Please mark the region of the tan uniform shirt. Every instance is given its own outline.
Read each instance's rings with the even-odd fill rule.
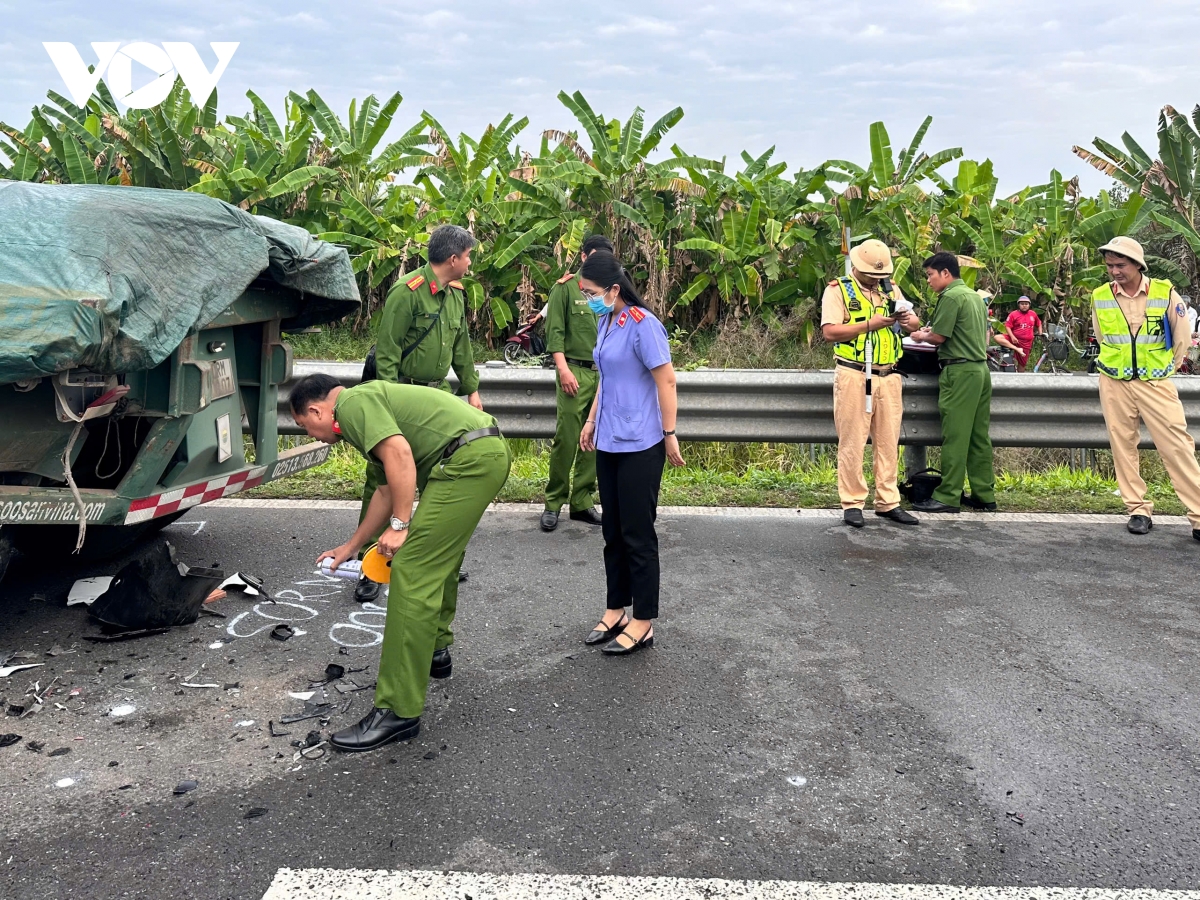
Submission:
[[[822,297],[821,314],[821,325],[839,325],[846,324],[849,318],[840,287],[836,283],[827,286]],[[870,288],[865,287],[857,276],[857,273],[852,273],[852,277],[858,289],[869,299],[873,306],[882,304],[883,300],[882,294],[877,285]],[[898,285],[893,285],[893,295],[896,300],[904,299]]]
[[[1167,313],[1174,348],[1174,363],[1177,369],[1186,357],[1191,345],[1191,327],[1188,320],[1186,306],[1173,288],[1170,295],[1170,303]],[[1131,296],[1116,282],[1112,283],[1113,294],[1129,326],[1131,334],[1136,335],[1145,322],[1145,313],[1148,300],[1149,277],[1143,276],[1138,292]],[[1092,314],[1093,333],[1099,338],[1101,332],[1094,308]]]

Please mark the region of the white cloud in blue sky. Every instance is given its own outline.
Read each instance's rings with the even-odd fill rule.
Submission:
[[[679,104],[687,115],[669,137],[693,154],[734,160],[742,148],[756,154],[772,145],[792,167],[811,167],[829,157],[867,161],[867,124],[883,118],[897,147],[906,141],[927,113],[935,116],[926,147],[962,146],[968,158],[993,158],[1004,190],[1044,181],[1051,166],[1095,189],[1108,182],[1071,154],[1071,146],[1099,135],[1116,141],[1125,129],[1152,147],[1157,111],[1166,102],[1189,111],[1200,99],[1200,59],[1196,52],[1200,5],[1172,0],[1069,2],[1054,0],[918,0],[877,3],[739,0],[717,3],[647,0],[641,3],[481,2],[255,2],[131,2],[119,5],[74,2],[0,3],[5,25],[0,42],[0,118],[20,127],[48,89],[64,90],[41,41],[72,41],[90,62],[92,40],[192,41],[212,65],[208,41],[242,42],[219,86],[222,115],[245,112],[249,87],[278,109],[287,90],[315,88],[335,109],[344,110],[353,96],[402,92],[399,127],[407,127],[426,108],[452,130],[476,134],[508,112],[531,117],[520,143],[534,146],[544,128],[571,128],[575,121],[556,99],[558,90],[582,90],[597,111],[624,119],[636,104],[652,119]]]

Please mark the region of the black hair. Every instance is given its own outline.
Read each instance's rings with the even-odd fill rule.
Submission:
[[[308,407],[312,402],[324,400],[334,388],[341,386],[341,382],[337,378],[325,373],[316,373],[302,377],[289,391],[289,403],[293,416],[307,414]]]
[[[941,251],[934,254],[925,260],[923,264],[924,269],[936,271],[949,271],[954,278],[960,278],[960,266],[956,255],[947,251]]]
[[[614,246],[608,238],[599,234],[594,234],[587,237],[583,242],[581,248],[581,252],[588,255],[599,250],[615,253]]]
[[[1112,256],[1122,259],[1133,264],[1142,271],[1146,272],[1147,268],[1143,266],[1136,260],[1124,254],[1111,250],[1106,249],[1101,251],[1103,257]]]
[[[477,243],[476,239],[464,228],[454,225],[441,225],[431,233],[427,248],[427,256],[430,263],[439,264],[453,256],[461,255],[474,247]]]
[[[645,304],[633,285],[632,281],[612,252],[605,250],[597,250],[589,254],[581,267],[580,277],[599,285],[610,287],[617,284],[620,297],[626,304],[645,308]]]

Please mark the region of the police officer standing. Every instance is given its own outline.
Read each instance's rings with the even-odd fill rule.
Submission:
[[[460,279],[469,271],[470,253],[477,241],[466,229],[453,225],[442,225],[431,234],[427,246],[427,264],[406,275],[388,294],[378,330],[376,352],[377,377],[380,381],[411,385],[422,385],[448,391],[447,375],[452,365],[459,379],[459,391],[475,409],[483,409],[478,392],[479,378],[475,368],[466,315],[465,291]],[[378,599],[381,586],[363,577],[356,586],[354,597],[359,603]],[[365,517],[376,488],[373,469],[368,467],[359,521]]]
[[[989,324],[985,300],[961,280],[958,259],[953,253],[941,251],[923,262],[928,285],[940,295],[928,326],[913,333],[913,339],[938,345],[939,379],[939,408],[943,437],[941,456],[942,480],[931,498],[913,504],[914,509],[925,512],[957,513],[963,503],[975,509],[991,511],[996,509],[993,452],[989,434],[992,385],[986,357],[989,335]],[[964,493],[964,480],[970,480],[971,495]]]
[[[829,283],[822,298],[822,335],[835,345],[834,415],[838,436],[838,487],[845,523],[858,529],[864,526],[863,510],[869,489],[863,476],[863,458],[868,436],[872,441],[876,515],[904,525],[917,525],[920,520],[901,508],[898,486],[898,444],[903,411],[902,378],[895,365],[903,351],[896,323],[910,333],[921,324],[912,311],[896,312],[895,301],[904,301],[899,289],[889,282],[894,267],[890,250],[882,241],[870,239],[849,250],[852,273]],[[871,362],[871,380],[867,379],[868,348]]]
[[[1111,281],[1094,290],[1092,302],[1093,327],[1101,348],[1095,367],[1099,374],[1099,396],[1109,436],[1120,494],[1131,516],[1126,526],[1132,534],[1147,534],[1152,527],[1153,503],[1145,498],[1146,485],[1139,472],[1139,419],[1146,425],[1179,497],[1188,510],[1193,538],[1200,540],[1200,472],[1178,392],[1170,377],[1185,357],[1192,342],[1186,307],[1169,281],[1147,277],[1143,249],[1137,241],[1121,235],[1100,248]]]
[[[562,504],[569,501],[570,518],[599,526],[603,520],[593,504],[597,481],[595,451],[586,452],[580,449],[580,433],[595,396],[598,379],[593,353],[597,338],[597,317],[580,289],[578,276],[567,272],[552,289],[545,311],[547,351],[552,354],[557,371],[557,406],[556,431],[551,446],[545,508],[540,518],[541,529],[548,532],[556,529]],[[580,252],[581,262],[596,250],[614,251],[611,242],[600,234],[585,238]]]
[[[348,389],[327,374],[314,374],[299,380],[289,399],[295,421],[313,438],[329,443],[344,439],[366,457],[377,486],[365,516],[347,543],[319,555],[317,563],[330,558],[333,568],[354,557],[376,532],[380,555],[392,560],[388,606],[373,710],[357,724],[333,734],[330,744],[343,751],[364,751],[418,735],[429,677],[449,677],[460,567],[466,547],[483,514],[505,482],[510,466],[509,450],[494,419],[444,392],[374,380]],[[417,490],[421,501],[413,510]]]

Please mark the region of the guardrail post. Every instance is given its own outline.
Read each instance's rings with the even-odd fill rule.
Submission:
[[[910,477],[914,474],[928,468],[927,455],[927,447],[924,445],[906,445],[904,448],[904,455],[905,471],[906,475]]]

